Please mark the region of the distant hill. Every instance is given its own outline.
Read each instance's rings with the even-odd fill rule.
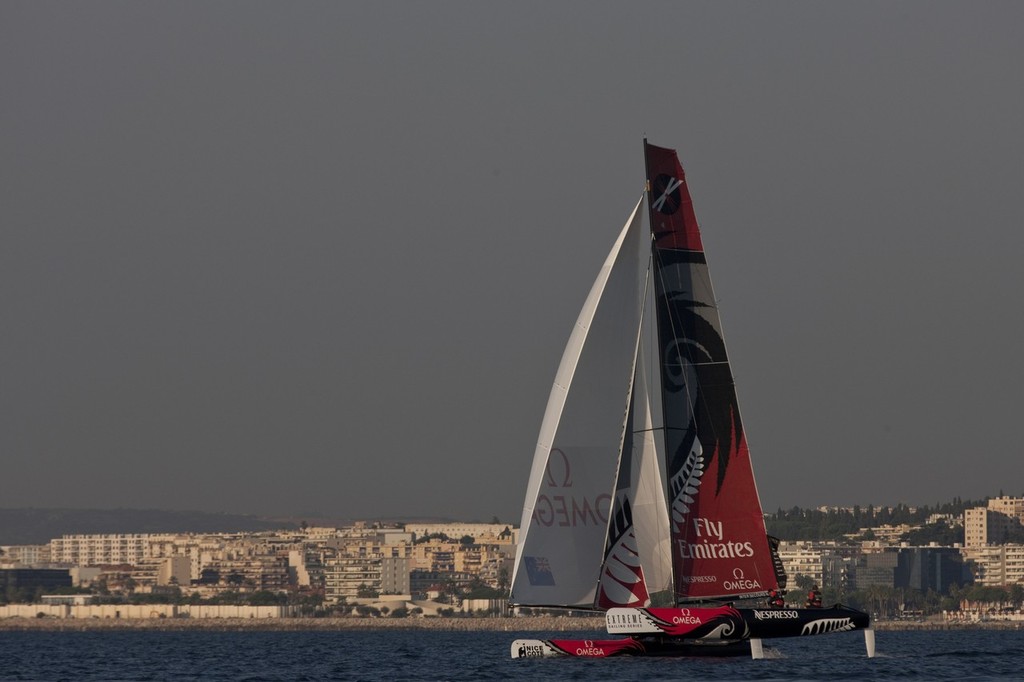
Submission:
[[[0,545],[42,544],[66,534],[180,533],[187,532],[201,533],[274,530],[298,527],[298,523],[274,518],[193,511],[176,511],[145,509],[40,509],[32,508],[0,509]]]

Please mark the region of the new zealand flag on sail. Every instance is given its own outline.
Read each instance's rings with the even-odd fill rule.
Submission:
[[[529,581],[532,586],[553,586],[556,584],[554,578],[548,559],[544,557],[524,556],[524,562],[527,570]]]

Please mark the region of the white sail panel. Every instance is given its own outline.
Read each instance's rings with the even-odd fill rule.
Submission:
[[[635,408],[633,425],[634,433],[635,501],[633,507],[633,519],[638,549],[652,604],[658,606],[672,602],[672,552],[669,521],[665,491],[664,456],[664,432],[659,428],[662,417],[660,397],[660,373],[656,350],[649,340],[655,335],[654,314],[645,314],[637,363],[634,391]],[[653,299],[653,287],[650,287],[648,303]],[[648,313],[654,309],[648,305],[644,308]]]
[[[616,472],[625,425],[642,304],[641,249],[646,253],[648,240],[638,203],[615,243],[586,299],[561,360],[543,419],[527,489],[510,600],[513,604],[592,607],[602,561]]]

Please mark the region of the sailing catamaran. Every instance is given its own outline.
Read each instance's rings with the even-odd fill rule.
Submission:
[[[527,489],[509,605],[605,611],[607,632],[630,637],[604,640],[516,640],[510,649],[513,657],[568,655],[572,656],[730,654],[762,655],[761,639],[864,629],[870,657],[875,647],[868,614],[839,605],[828,608],[779,608],[734,606],[741,599],[764,601],[771,591],[785,589],[786,579],[774,539],[767,535],[702,242],[685,177],[675,150],[650,145],[644,140],[647,184],[593,285],[566,346],[544,414]]]

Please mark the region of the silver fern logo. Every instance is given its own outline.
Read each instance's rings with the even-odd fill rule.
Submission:
[[[599,605],[603,608],[622,606],[645,605],[649,597],[644,580],[636,544],[635,532],[631,529],[620,537],[606,559],[600,583]]]
[[[816,635],[834,632],[841,632],[857,629],[851,618],[845,617],[843,618],[828,618],[816,620],[807,623],[802,627],[801,635]]]
[[[670,482],[672,497],[671,517],[677,533],[681,532],[696,496],[704,473],[705,462],[699,440],[695,439],[693,446],[684,464]]]

